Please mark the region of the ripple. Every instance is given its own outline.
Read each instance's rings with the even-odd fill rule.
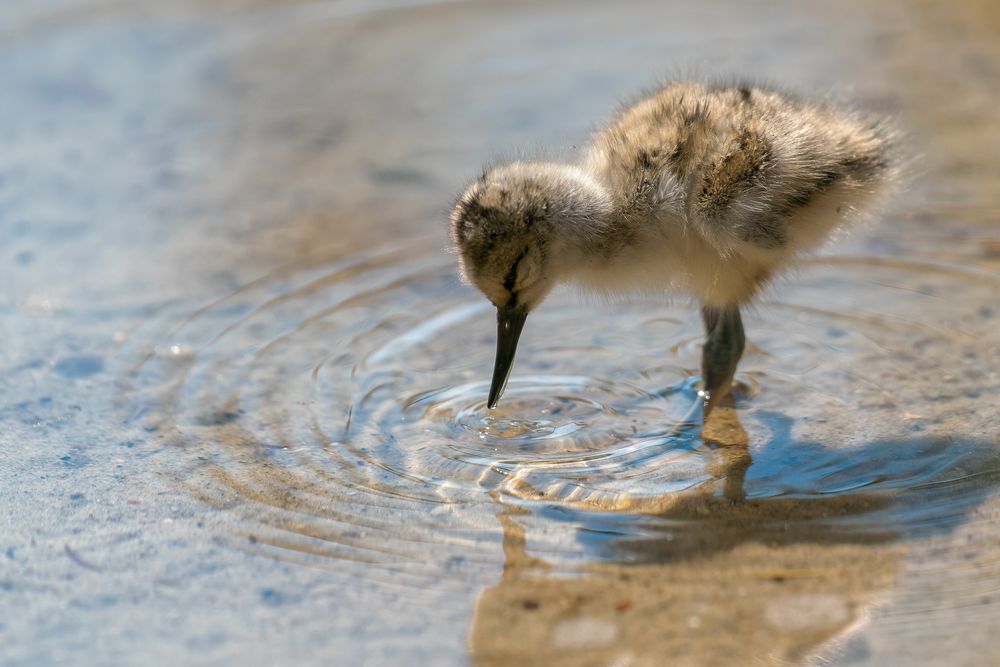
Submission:
[[[176,307],[138,330],[131,341],[137,361],[125,380],[138,397],[122,411],[150,431],[165,432],[178,447],[177,483],[209,505],[241,517],[234,546],[315,566],[355,568],[355,574],[419,587],[428,581],[481,582],[497,557],[497,501],[581,508],[571,519],[579,530],[607,522],[588,511],[660,516],[672,528],[730,514],[735,478],[748,511],[814,523],[831,520],[873,530],[931,530],[967,510],[969,503],[920,504],[901,510],[897,499],[966,488],[991,448],[964,442],[943,447],[935,432],[954,432],[959,419],[970,425],[985,412],[953,378],[984,377],[980,329],[989,327],[958,307],[930,325],[913,314],[945,287],[956,303],[986,302],[992,287],[964,270],[908,262],[826,258],[807,266],[797,287],[776,290],[747,321],[750,346],[738,377],[736,430],[746,457],[701,436],[697,398],[700,322],[695,308],[677,303],[592,304],[557,295],[529,319],[508,391],[495,411],[485,407],[494,341],[493,313],[488,304],[457,281],[450,258],[419,242],[281,269],[201,308]],[[613,532],[634,542],[651,526],[624,519]],[[585,543],[550,534],[549,553],[576,552]],[[929,280],[934,284],[902,293],[892,285]]]

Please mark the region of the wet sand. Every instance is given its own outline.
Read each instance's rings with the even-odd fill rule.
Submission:
[[[262,0],[204,4],[67,0],[0,9],[0,229],[7,260],[0,265],[5,346],[1,352],[0,663],[15,665],[85,664],[592,665],[719,664],[978,665],[1000,661],[1000,525],[997,296],[1000,291],[1000,12],[986,0],[801,6],[800,2],[701,7],[696,3],[338,3]],[[912,139],[911,179],[878,223],[840,240],[769,293],[748,321],[750,343],[736,404],[706,436],[672,427],[690,400],[700,334],[696,313],[684,302],[607,305],[596,331],[588,302],[558,294],[525,338],[507,412],[487,421],[478,405],[492,354],[492,325],[476,294],[456,281],[442,226],[451,197],[497,152],[571,147],[622,98],[677,70],[748,75],[821,96],[833,90],[865,107],[893,114]],[[567,335],[555,345],[540,334],[557,326]]]

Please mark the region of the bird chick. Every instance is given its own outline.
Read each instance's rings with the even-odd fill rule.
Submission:
[[[489,168],[458,198],[449,222],[462,273],[497,307],[498,337],[495,365],[487,403],[492,409],[504,391],[524,322],[555,285],[566,282],[604,294],[685,290],[700,300],[707,336],[702,355],[704,418],[729,390],[745,341],[739,309],[798,254],[816,248],[844,223],[859,216],[893,182],[892,136],[880,120],[758,87],[672,83],[625,109],[593,136],[575,164],[513,161]]]

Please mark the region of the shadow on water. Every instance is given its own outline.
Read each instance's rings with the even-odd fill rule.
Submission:
[[[871,442],[848,452],[816,442],[801,442],[792,437],[790,420],[776,412],[766,415],[772,437],[751,457],[747,436],[731,407],[719,411],[707,429],[705,443],[713,448],[713,481],[683,493],[644,498],[629,511],[602,511],[583,506],[555,505],[498,496],[505,562],[500,581],[480,594],[470,635],[470,650],[476,665],[623,665],[784,664],[834,647],[886,597],[901,569],[906,539],[952,530],[1000,479],[1000,459],[992,443],[919,438]],[[578,550],[567,563],[567,554],[528,548],[532,542],[543,543],[555,524],[573,532]]]

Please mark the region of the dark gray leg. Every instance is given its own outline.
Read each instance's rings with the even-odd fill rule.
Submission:
[[[702,352],[702,366],[704,409],[703,418],[706,422],[711,411],[729,392],[735,371],[745,346],[745,337],[738,306],[728,306],[723,308],[703,307],[702,313],[707,335],[707,339]]]

